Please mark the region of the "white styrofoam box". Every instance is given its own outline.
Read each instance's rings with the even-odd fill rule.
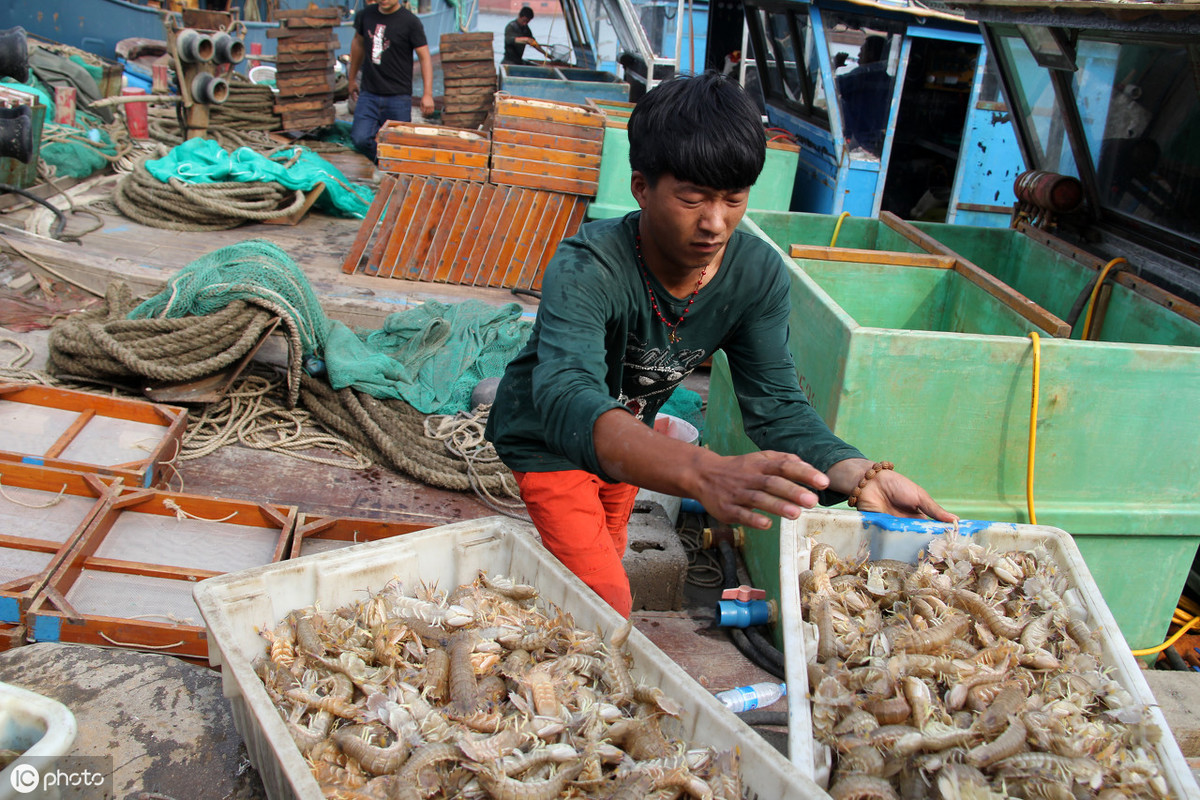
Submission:
[[[599,629],[607,636],[625,621],[536,541],[533,527],[500,516],[434,528],[210,578],[195,586],[194,595],[208,629],[210,664],[221,668],[224,693],[231,701],[235,723],[271,798],[322,799],[320,789],[252,667],[252,660],[266,651],[257,629],[274,626],[290,611],[317,603],[328,611],[359,600],[397,578],[409,592],[421,582],[448,591],[474,580],[480,569],[537,586],[542,602],[552,603],[571,614],[578,628]],[[657,686],[687,708],[674,735],[698,744],[740,751],[743,781],[754,797],[774,799],[828,797],[825,792],[635,629],[626,647],[635,660],[631,673],[637,682]]]
[[[21,751],[21,755],[0,773],[0,800],[29,796],[15,786],[11,776],[25,765],[28,769],[30,758],[38,758],[36,768],[43,771],[50,762],[42,759],[52,759],[66,754],[75,741],[77,730],[76,718],[67,707],[57,701],[40,694],[0,681],[0,748]]]
[[[808,568],[812,542],[829,543],[842,558],[855,555],[865,543],[871,560],[891,559],[915,563],[931,540],[952,530],[951,525],[930,520],[906,519],[880,514],[816,508],[802,513],[797,521],[783,520],[780,538],[780,579],[789,702],[789,755],[794,764],[820,785],[828,785],[831,756],[813,740],[806,665],[809,660],[801,615],[799,574]],[[1131,694],[1135,702],[1149,707],[1151,718],[1164,734],[1155,750],[1173,797],[1200,800],[1200,789],[1147,684],[1073,539],[1066,531],[1048,526],[963,520],[959,524],[960,533],[971,536],[978,543],[999,552],[1029,550],[1039,545],[1047,549],[1086,607],[1088,626],[1100,634],[1103,665],[1111,669],[1112,678]]]

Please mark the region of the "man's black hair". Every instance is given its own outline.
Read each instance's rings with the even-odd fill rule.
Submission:
[[[663,174],[670,174],[679,180],[722,191],[748,188],[757,180],[765,161],[765,136],[758,108],[735,81],[713,69],[697,76],[677,77],[657,85],[637,102],[628,123],[631,169],[644,174],[652,187]]]
[[[520,10],[518,17],[524,17],[531,20],[535,17],[534,12],[532,8],[528,6],[523,6]]]

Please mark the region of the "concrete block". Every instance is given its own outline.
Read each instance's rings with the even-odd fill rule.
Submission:
[[[628,528],[628,545],[623,564],[630,581],[634,610],[665,611],[677,610],[682,607],[684,586],[687,570],[687,555],[665,510],[658,503],[635,501]]]

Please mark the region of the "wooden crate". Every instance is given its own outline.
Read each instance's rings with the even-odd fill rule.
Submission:
[[[389,173],[484,181],[488,174],[490,143],[487,137],[471,131],[432,125],[392,121],[385,124],[377,136],[380,169]]]
[[[65,556],[25,615],[30,641],[59,641],[152,650],[197,660],[208,658],[205,626],[192,600],[192,586],[208,577],[283,560],[288,552],[297,512],[295,507],[141,489],[127,490],[106,500],[72,550]]]
[[[37,385],[0,383],[0,462],[21,462],[69,470],[122,477],[126,485],[147,487],[164,484],[170,475],[166,469],[178,455],[187,418],[185,408]]]
[[[298,130],[331,125],[336,119],[333,96],[336,86],[334,62],[339,43],[334,28],[340,21],[340,12],[335,8],[311,8],[275,12],[274,16],[281,24],[267,34],[277,40],[275,85],[277,90],[274,112],[280,115],[282,130]]]
[[[23,625],[18,625],[0,624],[0,652],[1,652],[26,644],[26,627]]]
[[[490,32],[473,32],[442,34],[439,43],[439,49],[440,59],[443,64],[457,62],[483,61],[492,62],[494,58],[493,45],[494,33]]]
[[[120,489],[121,479],[10,462],[0,462],[0,607],[0,624],[16,626],[24,623],[24,614],[67,553],[78,541],[107,498]]]
[[[376,541],[431,528],[431,525],[395,521],[313,515],[301,513],[298,517],[290,551],[290,558],[296,558],[372,541]]]
[[[594,197],[598,189],[600,158],[603,145],[605,114],[594,107],[511,96],[499,92],[496,96],[491,179],[494,183]]]

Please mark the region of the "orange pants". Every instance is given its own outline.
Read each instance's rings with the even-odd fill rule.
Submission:
[[[513,472],[530,516],[541,536],[543,545],[587,585],[624,617],[629,617],[633,609],[629,581],[622,564],[628,536],[627,528],[638,487],[623,483],[611,484],[590,473],[580,470],[545,472]]]

